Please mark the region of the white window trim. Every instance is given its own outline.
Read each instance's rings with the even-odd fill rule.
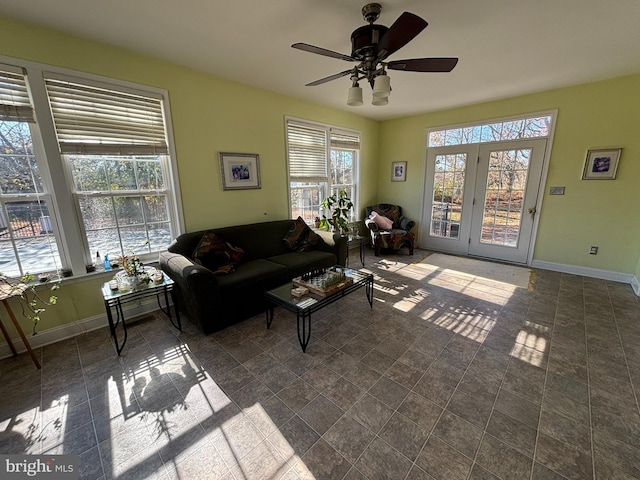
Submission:
[[[291,116],[285,116],[284,126],[286,154],[287,192],[287,196],[288,214],[290,215],[292,211],[291,196],[291,182],[289,160],[288,123],[293,122],[305,125],[314,128],[318,128],[326,130],[328,136],[327,151],[328,191],[330,196],[332,185],[330,181],[331,177],[330,168],[330,153],[331,149],[329,136],[331,131],[342,132],[356,136],[360,139],[360,150],[359,148],[354,171],[354,182],[355,198],[351,198],[353,205],[352,211],[353,213],[353,222],[359,221],[360,211],[359,205],[360,189],[360,170],[362,146],[362,132],[355,130],[341,127]]]
[[[81,221],[76,214],[76,207],[72,192],[73,181],[68,168],[60,153],[56,133],[45,86],[45,76],[51,73],[86,83],[94,82],[99,86],[109,85],[116,89],[127,90],[134,93],[147,95],[151,94],[162,98],[164,119],[167,136],[169,163],[167,183],[173,195],[168,196],[173,221],[174,237],[184,232],[185,228],[171,115],[168,90],[161,89],[96,75],[0,55],[0,63],[20,67],[26,70],[28,83],[38,126],[39,136],[33,136],[34,150],[41,172],[42,178],[52,199],[51,209],[55,212],[56,225],[55,234],[59,244],[60,257],[64,267],[72,270],[74,277],[87,276],[86,265],[95,261],[90,252],[86,252]],[[156,252],[140,256],[143,261],[157,260]]]

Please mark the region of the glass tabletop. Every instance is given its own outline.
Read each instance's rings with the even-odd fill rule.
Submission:
[[[289,282],[266,292],[267,296],[272,298],[278,300],[278,303],[286,303],[299,309],[305,309],[322,302],[333,296],[340,293],[340,291],[326,297],[321,297],[310,292],[300,297],[294,296],[291,292],[293,286],[293,282]],[[353,286],[363,286],[372,276],[372,274],[353,269],[335,266],[327,270],[338,269],[343,272],[347,276],[353,278]]]
[[[172,286],[175,282],[164,273],[162,281],[157,282],[152,279],[148,284],[143,283],[136,285],[134,288],[123,292],[117,289],[113,290],[110,286],[110,282],[105,282],[102,286],[101,290],[102,290],[103,299],[106,301],[112,300],[134,294],[141,294],[147,292],[153,292],[157,289],[167,286]]]

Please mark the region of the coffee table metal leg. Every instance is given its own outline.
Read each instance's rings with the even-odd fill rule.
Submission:
[[[271,324],[273,319],[274,313],[274,308],[273,306],[269,306],[266,311],[267,328],[270,329]]]
[[[303,351],[305,352],[310,339],[311,329],[311,313],[305,314],[297,313],[297,322],[298,338]]]
[[[372,308],[373,304],[373,289],[374,291],[373,284],[373,280],[366,282],[366,284],[365,289],[367,298],[371,308]]]

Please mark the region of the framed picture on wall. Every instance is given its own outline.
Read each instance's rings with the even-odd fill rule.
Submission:
[[[613,149],[596,149],[588,151],[582,176],[582,179],[615,179],[622,148],[615,148]]]
[[[392,168],[391,181],[398,181],[402,182],[406,181],[406,177],[407,161],[401,161],[399,162],[392,162]]]
[[[223,190],[261,189],[259,161],[259,154],[253,154],[220,152],[219,156],[222,184]]]

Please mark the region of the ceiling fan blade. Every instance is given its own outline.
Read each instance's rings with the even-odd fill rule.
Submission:
[[[377,52],[377,56],[380,62],[397,51],[408,43],[427,27],[428,23],[423,19],[414,14],[405,11],[394,23],[384,35],[378,44]]]
[[[313,82],[311,82],[305,85],[306,86],[315,86],[334,80],[348,75],[353,73],[353,69],[351,69],[326,77],[322,78]]]
[[[392,61],[387,63],[386,68],[393,70],[397,70],[421,72],[450,72],[456,65],[458,61],[458,58],[426,58],[402,60]]]
[[[330,50],[315,46],[303,43],[295,43],[290,46],[297,49],[333,58],[335,58],[347,61],[357,61],[357,60],[347,55],[336,52]]]

